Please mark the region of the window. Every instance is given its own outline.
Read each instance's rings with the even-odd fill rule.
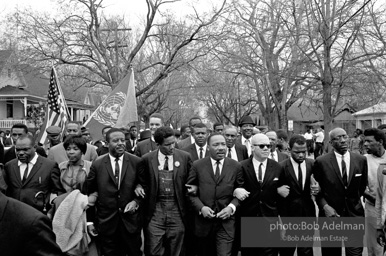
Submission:
[[[6,102],[7,118],[13,118],[13,100],[7,100]]]

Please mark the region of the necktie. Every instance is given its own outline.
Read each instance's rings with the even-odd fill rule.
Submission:
[[[302,174],[301,166],[299,163],[298,168],[298,182],[301,189],[303,189],[303,183],[302,179],[303,181]]]
[[[119,175],[120,171],[119,164],[119,160],[118,156],[115,160],[115,179],[116,183],[118,186],[119,188]]]
[[[345,162],[343,156],[342,157],[342,164],[341,162],[342,170],[342,177],[345,188],[346,187],[348,186],[347,175],[347,171]]]
[[[245,145],[247,149],[248,153],[248,156],[252,155],[251,154],[251,147],[248,139],[245,140]]]
[[[198,158],[202,159],[203,157],[203,149],[201,146],[199,150],[200,150],[200,157]]]
[[[271,151],[271,159],[274,160],[275,160],[274,155],[273,151],[272,153]]]
[[[23,178],[22,177],[22,182],[23,184],[26,180],[28,176],[29,166],[28,162],[27,165],[24,171]]]
[[[219,165],[220,167],[220,161],[218,161],[220,160],[216,161],[216,168],[215,175],[215,179],[217,182],[220,176],[220,170]]]
[[[164,170],[168,171],[169,170],[168,165],[168,158],[166,155],[165,157]]]
[[[231,148],[228,148],[228,153],[227,157],[230,158],[232,158],[231,152]]]
[[[263,179],[262,181],[262,167],[263,163],[260,163],[258,171],[258,182],[261,183],[262,183]]]

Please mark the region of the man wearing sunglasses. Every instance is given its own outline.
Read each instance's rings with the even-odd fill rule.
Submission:
[[[240,200],[242,200],[240,211],[241,217],[277,217],[278,213],[277,202],[278,198],[277,189],[279,185],[279,178],[282,172],[282,167],[274,160],[268,159],[271,146],[269,138],[263,134],[257,134],[252,137],[252,153],[253,157],[241,162],[244,181],[244,189],[236,189],[234,195]],[[261,247],[259,248],[242,248],[241,251],[243,256],[256,255],[278,255],[278,248],[273,248]],[[268,239],[272,241],[279,241],[280,237],[278,232],[269,232],[264,233],[265,239]]]

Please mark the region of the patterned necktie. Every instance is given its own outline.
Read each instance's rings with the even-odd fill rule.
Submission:
[[[29,166],[28,162],[26,165],[27,165],[24,171],[23,178],[22,177],[22,182],[23,184],[26,180],[28,176]]]
[[[119,175],[120,171],[119,164],[119,158],[118,156],[115,160],[115,179],[116,183],[118,186],[119,188]]]
[[[258,182],[261,183],[262,183],[263,179],[262,178],[262,169],[263,163],[260,163],[258,171]]]
[[[200,154],[199,158],[202,159],[203,157],[203,149],[201,146],[200,148],[199,151],[200,149]]]
[[[230,158],[232,158],[231,152],[231,148],[228,148],[228,153],[227,157]]]
[[[274,154],[275,153],[271,152],[271,159],[274,160],[275,160]]]
[[[245,145],[247,149],[248,153],[248,156],[252,155],[251,154],[251,148],[250,143],[248,139],[245,140]]]
[[[169,170],[168,165],[168,158],[166,155],[165,157],[164,170],[168,171]]]
[[[220,161],[218,160],[217,159],[216,164],[215,179],[217,182],[220,176],[220,166],[219,168],[220,164]]]
[[[342,177],[345,188],[346,187],[348,186],[347,175],[346,163],[345,162],[343,156],[342,157],[342,164],[341,162],[342,170]]]
[[[298,168],[298,182],[301,189],[303,190],[303,182],[302,173],[301,166],[299,163]]]

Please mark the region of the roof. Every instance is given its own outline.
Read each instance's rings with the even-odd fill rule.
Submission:
[[[356,116],[368,115],[377,114],[385,114],[386,112],[386,102],[382,102],[367,108],[354,113],[353,115]]]
[[[18,97],[31,97],[40,100],[45,100],[46,98],[44,97],[32,94],[30,91],[24,88],[16,87],[8,85],[7,86],[0,88],[0,100],[1,98]]]

